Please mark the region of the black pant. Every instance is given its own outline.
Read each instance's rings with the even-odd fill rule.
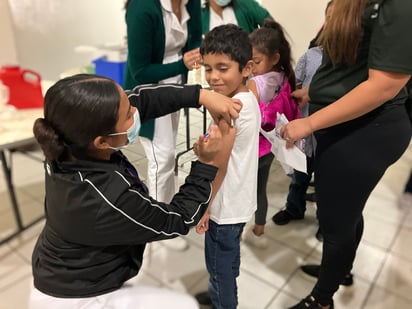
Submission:
[[[271,165],[274,159],[273,153],[269,153],[259,158],[258,168],[257,189],[257,209],[255,212],[255,224],[260,225],[266,225],[266,218],[268,205],[267,192],[267,184]]]
[[[388,167],[400,158],[408,146],[411,135],[411,126],[407,115],[402,105],[379,113],[353,125],[349,128],[333,128],[316,133],[317,147],[315,158],[315,185],[317,200],[319,225],[324,237],[322,260],[318,281],[311,294],[322,304],[329,304],[332,298],[344,276],[350,272],[363,231],[363,218],[362,214],[366,201]]]

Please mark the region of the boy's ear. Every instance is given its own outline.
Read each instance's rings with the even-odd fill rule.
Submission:
[[[110,144],[107,142],[105,137],[101,136],[97,136],[92,142],[94,148],[99,149],[106,149],[110,147]]]
[[[242,76],[246,78],[250,76],[252,74],[253,62],[252,60],[249,60],[244,67],[242,71]]]

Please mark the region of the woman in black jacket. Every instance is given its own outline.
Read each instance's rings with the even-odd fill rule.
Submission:
[[[45,201],[46,223],[34,249],[32,260],[34,283],[30,303],[32,308],[165,308],[172,300],[180,308],[197,308],[196,302],[188,296],[156,288],[138,286],[121,288],[124,282],[136,275],[141,267],[146,243],[187,234],[190,226],[196,225],[206,209],[214,190],[212,182],[219,167],[224,167],[228,148],[234,138],[234,130],[225,124],[238,115],[240,105],[226,97],[202,89],[198,86],[164,85],[150,85],[135,89],[127,95],[118,84],[107,78],[91,75],[77,75],[59,81],[49,89],[45,97],[44,117],[36,120],[34,126],[34,134],[45,155]],[[133,142],[139,131],[141,122],[175,111],[183,107],[199,107],[199,101],[217,118],[226,118],[218,126],[211,127],[207,137],[201,136],[194,147],[199,160],[194,162],[185,183],[169,204],[157,202],[150,197],[136,170],[120,150]]]

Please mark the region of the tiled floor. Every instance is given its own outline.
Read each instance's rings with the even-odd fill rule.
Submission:
[[[398,201],[412,165],[412,144],[407,153],[394,166],[389,169],[369,199],[365,214],[365,233],[358,252],[354,267],[355,283],[352,289],[340,289],[335,297],[335,308],[396,308],[401,309],[412,308],[412,205],[402,208],[398,207]],[[263,250],[255,249],[243,243],[241,247],[242,260],[240,276],[238,280],[239,290],[239,308],[258,309],[262,308],[273,309],[287,308],[310,291],[314,282],[304,278],[297,267],[303,262],[319,262],[321,254],[321,244],[314,237],[317,227],[315,216],[315,205],[309,203],[305,220],[291,223],[285,226],[275,226],[269,218],[278,210],[283,207],[288,189],[289,179],[275,161],[272,167],[269,185],[269,198],[270,204],[266,234],[270,239],[270,248]],[[190,244],[190,248],[184,252],[171,251],[160,243],[152,244],[146,252],[146,257],[142,271],[132,282],[166,287],[194,294],[205,289],[207,285],[207,273],[205,269],[203,254],[203,237],[192,231],[186,237]],[[44,222],[42,221],[0,247],[0,309],[27,309],[27,302],[32,279],[30,262],[32,249]],[[18,200],[22,209],[24,222],[28,222],[42,212],[42,204],[44,189],[41,164],[17,153],[13,158],[14,162],[14,177],[17,188]],[[0,238],[15,228],[8,197],[2,174],[0,180]],[[146,164],[141,146],[137,143],[125,152],[139,170],[141,175],[145,175]],[[201,114],[196,110],[191,111],[192,136],[196,138],[202,131]],[[186,174],[192,155],[189,153],[182,156],[179,162],[179,182]],[[181,122],[178,151],[185,149],[184,117]]]

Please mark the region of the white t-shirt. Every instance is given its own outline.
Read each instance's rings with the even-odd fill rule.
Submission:
[[[243,107],[236,122],[237,131],[235,140],[228,164],[227,172],[224,180],[210,208],[210,219],[219,224],[230,224],[245,223],[249,221],[253,215],[257,207],[257,180],[258,158],[258,141],[260,126],[260,114],[257,100],[252,91],[238,93],[233,97],[242,101]]]

